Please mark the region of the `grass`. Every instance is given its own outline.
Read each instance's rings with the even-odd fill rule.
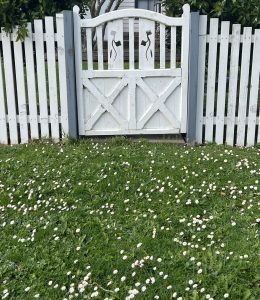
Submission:
[[[48,142],[0,148],[0,298],[5,299],[113,299],[200,299],[259,299],[259,268],[259,199],[260,149],[233,149],[213,145],[193,148],[169,144],[150,144],[144,141],[135,143],[122,139],[114,139],[105,143],[85,142],[54,145]]]

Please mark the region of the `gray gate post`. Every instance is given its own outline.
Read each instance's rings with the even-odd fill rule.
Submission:
[[[78,138],[78,131],[77,108],[76,88],[75,81],[76,75],[75,71],[74,44],[73,11],[64,10],[63,12],[64,28],[64,39],[65,49],[66,71],[67,86],[68,104],[68,137],[73,138]]]
[[[188,144],[194,145],[196,142],[196,126],[197,104],[197,99],[198,77],[198,67],[199,45],[199,12],[192,12],[190,22],[190,35],[189,58],[189,77],[188,94],[187,117],[187,133],[186,140]]]

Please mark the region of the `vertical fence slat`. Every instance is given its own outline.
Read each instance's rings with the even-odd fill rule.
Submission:
[[[24,73],[23,55],[22,48],[22,44],[20,40],[18,40],[13,42],[14,50],[15,67],[16,85],[17,92],[18,108],[19,117],[20,131],[21,143],[27,143],[28,141],[28,134],[27,113],[27,106],[26,102],[25,85],[24,78],[25,80]],[[15,34],[13,34],[15,41],[17,38],[17,28],[15,28],[13,32]]]
[[[51,136],[54,141],[58,141],[60,136],[59,131],[59,127],[58,96],[57,91],[56,58],[55,51],[54,30],[53,17],[45,17],[46,37],[47,58],[48,74],[49,92],[50,112],[51,132]]]
[[[90,28],[86,28],[86,32],[87,48],[87,56],[88,70],[93,70],[93,57],[92,40],[92,29]]]
[[[39,96],[40,115],[41,137],[44,138],[48,138],[49,136],[48,112],[47,94],[46,89],[46,74],[45,63],[44,52],[43,31],[43,27],[42,20],[34,20],[35,36],[36,57],[37,71],[38,94]]]
[[[207,15],[202,15],[204,16],[200,16],[199,25],[199,47],[198,68],[198,79],[197,100],[197,106],[196,127],[196,142],[200,144],[202,143],[203,118],[204,94],[205,76],[205,72],[206,50],[206,45],[207,23]]]
[[[13,65],[10,36],[8,33],[4,32],[3,28],[1,29],[2,33],[2,37],[3,57],[4,66],[5,82],[6,87],[7,107],[8,112],[9,132],[10,140],[11,144],[17,144],[18,142],[17,119],[16,106],[15,95],[14,82]]]
[[[171,68],[176,68],[176,28],[177,27],[173,26],[171,28],[171,51],[170,55],[171,59],[170,58],[171,64]]]
[[[163,69],[165,68],[165,25],[160,23],[160,68]]]
[[[243,45],[242,54],[241,71],[240,82],[239,97],[238,118],[237,135],[237,139],[236,144],[239,146],[244,146],[245,141],[245,137],[246,115],[247,109],[248,87],[249,78],[250,58],[251,49],[252,33],[252,28],[248,27],[244,27],[243,38]]]
[[[217,54],[217,48],[218,40],[217,42],[218,34],[218,24],[219,20],[215,18],[211,18],[210,21],[209,54],[208,61],[208,65],[207,88],[207,94],[206,115],[205,138],[206,143],[207,142],[213,142],[213,129],[214,113],[215,91],[216,70]]]
[[[237,91],[237,85],[239,61],[240,43],[240,37],[241,25],[237,24],[234,24],[232,30],[232,34],[230,64],[229,88],[228,95],[228,101],[227,120],[226,143],[229,145],[233,145],[234,141],[235,118],[236,107]]]
[[[4,82],[2,66],[2,62],[1,53],[0,54],[0,144],[8,144],[7,126],[6,111],[5,105],[4,88]],[[1,32],[0,34],[1,36]]]
[[[35,68],[34,61],[33,46],[32,27],[31,23],[28,23],[27,26],[28,33],[27,36],[24,41],[25,53],[26,68],[27,88],[29,107],[29,113],[30,131],[30,135],[31,139],[38,139],[39,137],[38,119],[37,106],[36,86],[35,75]]]
[[[103,68],[103,38],[102,29],[102,25],[96,28],[97,43],[98,57],[98,68],[99,70],[103,70],[104,66]]]
[[[124,69],[124,59],[123,38],[123,20],[122,19],[109,22],[107,26],[108,38],[108,68],[111,69]]]
[[[135,49],[134,44],[134,18],[129,18],[129,69],[134,69],[135,67],[135,60],[134,53]]]
[[[254,36],[254,46],[252,64],[251,78],[250,93],[249,103],[248,120],[247,141],[247,146],[253,146],[255,142],[256,122],[257,110],[257,106],[259,90],[259,86],[260,64],[260,30],[256,28]],[[259,142],[260,132],[259,128],[258,130],[258,138],[257,142]]]
[[[219,62],[218,83],[217,104],[216,131],[216,135],[215,140],[217,144],[223,144],[224,138],[224,130],[225,108],[226,92],[227,74],[228,60],[229,38],[229,34],[230,22],[221,22],[221,32],[220,49]]]

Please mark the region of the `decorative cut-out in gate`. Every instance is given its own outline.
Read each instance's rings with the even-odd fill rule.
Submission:
[[[146,51],[146,58],[148,61],[148,51],[151,45],[151,41],[149,36],[153,34],[152,33],[151,30],[148,30],[146,31],[147,39],[146,41],[142,40],[141,43],[142,46],[146,46],[148,42],[148,45]],[[150,53],[152,59],[153,53],[152,55],[152,51],[150,48]]]

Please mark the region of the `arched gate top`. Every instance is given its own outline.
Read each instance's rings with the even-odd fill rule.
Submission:
[[[104,14],[92,19],[85,19],[81,20],[81,27],[89,28],[96,27],[102,24],[107,22],[125,18],[140,18],[158,22],[167,26],[183,26],[185,22],[183,16],[181,17],[170,17],[163,15],[163,14],[151,11],[142,9],[123,9],[121,10],[111,11],[111,12]],[[183,7],[183,15],[189,14],[190,10],[190,6],[186,3]]]

